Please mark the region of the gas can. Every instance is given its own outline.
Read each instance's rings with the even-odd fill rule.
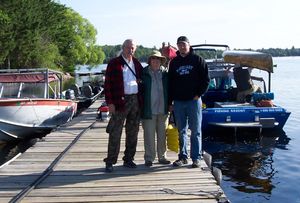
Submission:
[[[100,119],[104,121],[108,121],[110,117],[109,114],[109,110],[108,106],[101,106],[100,109]]]

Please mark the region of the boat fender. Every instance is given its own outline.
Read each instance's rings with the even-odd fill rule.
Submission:
[[[265,93],[258,93],[256,92],[252,94],[253,103],[254,102],[258,102],[262,100],[274,100],[274,94],[273,92]]]
[[[210,167],[211,169],[212,163],[212,156],[208,153],[204,151],[203,154],[203,158],[209,169]]]
[[[220,185],[222,180],[222,172],[219,168],[215,167],[212,167],[212,173],[216,180],[218,185]]]

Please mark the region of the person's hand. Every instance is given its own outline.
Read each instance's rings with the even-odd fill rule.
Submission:
[[[108,105],[109,109],[109,113],[111,114],[115,113],[115,105],[114,104],[110,104]]]
[[[199,99],[199,96],[197,95],[192,99],[197,100]]]

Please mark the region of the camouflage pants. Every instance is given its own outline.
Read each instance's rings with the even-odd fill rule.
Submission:
[[[126,138],[124,155],[123,160],[126,161],[130,161],[134,160],[134,156],[136,152],[137,140],[139,128],[140,116],[140,112],[137,95],[125,95],[125,112],[116,111],[112,116],[107,127],[107,131],[109,134],[109,138],[107,158],[103,159],[106,163],[115,164],[117,161],[120,150],[120,146],[122,131],[125,120],[126,120],[125,129]]]

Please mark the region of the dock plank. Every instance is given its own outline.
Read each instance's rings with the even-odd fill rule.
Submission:
[[[121,142],[121,151],[113,173],[106,173],[103,160],[106,156],[108,140],[108,136],[105,132],[106,122],[95,121],[97,108],[100,102],[96,101],[92,106],[70,122],[51,133],[41,140],[10,164],[0,169],[0,202],[8,202],[23,189],[27,187],[42,174],[49,169],[48,166],[53,166],[48,176],[33,189],[26,196],[21,202],[134,202],[176,202],[180,201],[189,202],[218,202],[218,199],[226,196],[212,175],[210,170],[202,159],[201,162],[201,168],[191,168],[191,162],[186,166],[177,168],[171,165],[164,165],[160,164],[156,161],[151,168],[145,166],[143,157],[144,153],[142,127],[139,133],[139,139],[135,161],[138,167],[135,169],[129,169],[122,166],[122,161],[125,139],[123,134]],[[81,136],[78,140],[61,158],[55,166],[53,161],[72,143],[77,136]],[[171,160],[177,160],[177,154],[173,152],[168,152],[168,158]],[[92,127],[81,134],[86,129],[94,123]]]

